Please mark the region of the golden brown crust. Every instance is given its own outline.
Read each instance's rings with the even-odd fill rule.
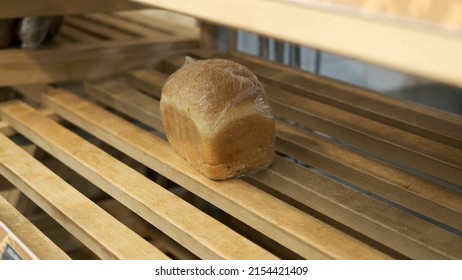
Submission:
[[[267,168],[273,159],[275,146],[275,126],[271,108],[261,85],[255,75],[243,66],[231,61],[220,59],[198,61],[186,64],[171,76],[163,87],[161,102],[161,110],[164,126],[169,142],[176,151],[202,173],[211,179],[222,180]]]

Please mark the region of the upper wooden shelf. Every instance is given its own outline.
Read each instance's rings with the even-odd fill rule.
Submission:
[[[286,2],[294,2],[315,8],[323,9],[343,13],[349,13],[358,16],[363,16],[370,17],[377,20],[394,21],[402,21],[407,24],[422,25],[428,28],[436,28],[442,30],[453,32],[462,32],[462,1],[458,0],[429,0],[425,1],[401,0],[311,0],[289,0]]]
[[[457,0],[431,1],[392,0],[388,1],[370,0],[332,0],[328,1],[314,0],[251,0],[237,0],[233,1],[219,0],[197,0],[193,2],[185,0],[172,1],[164,0],[133,0],[133,2],[143,3],[193,16],[203,20],[252,32],[290,42],[334,53],[449,84],[462,87],[462,51],[462,2]]]
[[[13,18],[29,16],[42,16],[61,15],[85,13],[120,11],[123,10],[140,9],[145,6],[125,0],[103,0],[93,1],[71,0],[61,1],[63,0],[48,0],[44,1],[26,0],[17,0],[13,1],[9,0],[0,0],[0,19],[5,18]]]

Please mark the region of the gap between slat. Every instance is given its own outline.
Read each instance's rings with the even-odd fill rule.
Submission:
[[[135,158],[144,164],[233,215],[295,252],[307,258],[361,258],[372,259],[389,257],[345,234],[270,196],[258,189],[240,180],[220,181],[213,181],[206,178],[177,155],[166,142],[124,120],[97,107],[82,99],[62,91],[47,94],[46,100],[48,105],[64,118],[85,129],[89,129],[97,137]]]
[[[361,155],[321,137],[308,134],[298,142],[311,143],[290,152],[291,157],[298,158],[305,153],[309,152],[311,156],[303,156],[304,161],[343,179],[395,202],[415,211],[447,224],[462,231],[462,193],[449,189],[387,164],[376,160],[370,157]],[[153,95],[161,97],[158,90],[166,79],[168,75],[154,70],[135,70],[136,75],[130,73],[125,75],[131,84]],[[154,126],[154,120],[159,119],[150,117],[159,110],[150,110],[149,115],[143,110],[132,109],[131,112],[135,112],[134,117],[145,114],[144,119],[152,120],[146,124]],[[303,135],[300,133],[281,138],[281,133],[277,133],[280,144],[290,141],[297,135]],[[151,107],[158,107],[158,102],[151,100]],[[290,128],[278,121],[279,128]],[[128,87],[118,83],[124,90],[128,92]],[[136,95],[136,91],[130,90],[133,99]],[[87,86],[88,90],[94,89],[89,82]],[[100,90],[99,99],[106,95]],[[326,153],[318,151],[322,146]],[[117,109],[124,109],[123,104]],[[320,155],[313,157],[313,153]],[[318,159],[315,163],[312,158]],[[331,156],[326,156],[330,151]],[[161,126],[160,122],[155,126]],[[341,166],[342,170],[335,166]],[[120,103],[124,103],[121,98]],[[125,103],[130,103],[128,99]],[[148,106],[146,101],[144,106]]]
[[[70,257],[35,226],[6,200],[0,195],[0,219],[24,244],[28,248],[36,255],[38,259],[45,260],[70,260]],[[1,134],[0,138],[2,138]]]
[[[68,184],[62,179],[48,169],[26,152],[9,140],[6,136],[0,135],[0,172],[46,212],[57,221],[97,255],[104,259],[169,259],[163,253],[115,219]],[[12,103],[2,108],[3,118],[7,120],[11,126],[17,128],[18,121],[9,115],[10,108],[20,114],[22,108]]]

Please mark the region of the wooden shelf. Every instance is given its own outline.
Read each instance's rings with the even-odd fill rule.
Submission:
[[[251,1],[239,0],[235,1],[215,0],[200,0],[191,5],[189,1],[147,0],[134,0],[133,2],[141,3],[193,16],[203,20],[264,35],[304,46],[310,47],[390,68],[456,86],[461,87],[462,57],[462,30],[458,21],[460,14],[454,15],[455,21],[450,29],[444,21],[445,17],[441,17],[441,21],[433,22],[426,24],[412,19],[408,20],[396,20],[397,16],[392,16],[388,14],[366,13],[359,9],[354,9],[355,5],[350,5],[348,10],[338,8],[339,5],[320,5],[319,1],[288,1],[257,0]],[[454,7],[460,7],[457,1],[444,1],[452,3]],[[431,1],[433,5],[445,5],[440,1]],[[449,11],[451,6],[445,6]],[[401,18],[406,17],[405,12]],[[335,3],[341,1],[329,1]],[[460,12],[460,8],[454,11]]]
[[[41,83],[90,79],[102,77],[133,68],[154,63],[159,58],[160,54],[171,52],[177,49],[186,49],[198,46],[198,31],[190,27],[163,24],[153,16],[151,22],[143,24],[150,17],[138,12],[122,12],[115,14],[90,14],[82,16],[70,16],[66,17],[62,30],[54,41],[36,50],[6,49],[0,50],[0,86]],[[140,14],[141,19],[132,20]]]
[[[3,105],[2,110],[4,123],[55,157],[175,240],[183,247],[201,258],[283,258],[273,246],[253,242],[264,239],[271,240],[302,259],[377,259],[390,258],[441,259],[462,257],[461,237],[457,232],[462,231],[462,194],[438,180],[428,179],[436,177],[458,184],[462,165],[461,135],[462,129],[460,117],[436,111],[409,103],[398,103],[393,99],[306,73],[288,69],[244,55],[215,53],[209,50],[192,50],[165,58],[152,67],[128,71],[116,77],[87,81],[83,89],[77,90],[86,94],[75,94],[64,85],[56,87],[18,87],[25,96],[39,96],[45,113],[64,119],[177,184],[187,191],[247,225],[264,237],[251,241],[246,228],[231,228],[226,219],[218,221],[203,214],[203,210],[170,193],[159,185],[107,155],[98,147],[91,144],[37,110],[19,101]],[[267,171],[239,179],[218,182],[207,179],[176,154],[164,139],[159,107],[160,90],[167,76],[182,64],[186,54],[197,58],[226,57],[248,66],[262,80],[276,115],[288,121],[277,120],[277,158]],[[434,121],[451,128],[451,135],[433,129]],[[45,203],[52,203],[52,196],[37,189]],[[334,102],[330,97],[340,91],[345,97]],[[8,170],[16,168],[2,159],[2,163]],[[420,120],[417,115],[425,116],[433,121]],[[327,93],[323,99],[316,97],[319,92]],[[25,174],[20,173],[17,180],[26,180]],[[370,110],[389,106],[392,110]],[[418,170],[423,176],[414,174],[409,170]],[[65,223],[77,220],[70,216]],[[356,104],[347,100],[363,100]],[[131,120],[122,119],[119,113]],[[401,116],[393,121],[394,114]]]

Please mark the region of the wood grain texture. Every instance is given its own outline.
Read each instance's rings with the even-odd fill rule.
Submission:
[[[17,0],[13,1],[5,0],[0,0],[0,18],[13,18],[29,16],[39,16],[62,15],[95,12],[105,12],[145,8],[145,6],[137,4],[124,0],[102,0],[96,1],[68,0],[64,1],[56,0],[39,1],[29,0]]]
[[[91,97],[120,111],[129,116],[141,121],[146,124],[148,124],[159,132],[164,132],[160,112],[159,101],[153,99],[145,95],[141,94],[134,89],[114,80],[108,79],[85,82],[85,90]]]
[[[233,215],[283,245],[306,258],[323,259],[327,258],[344,259],[365,259],[389,258],[384,254],[332,227],[306,214],[250,185],[238,179],[220,182],[207,179],[174,152],[167,142],[92,104],[71,94],[61,91],[47,94],[47,104],[62,117],[87,130],[97,137],[110,144],[191,191]]]
[[[97,255],[104,259],[169,259],[163,253],[119,222],[48,169],[19,147],[9,140],[6,136],[0,135],[0,173],[18,187],[24,193],[65,228],[74,235]],[[2,108],[3,116],[11,121],[12,119],[7,117],[8,110],[12,109],[18,114],[24,113],[25,105],[12,103],[6,107]],[[44,117],[37,113],[38,116]]]
[[[178,242],[200,257],[208,259],[274,259],[275,256],[256,245],[173,194],[80,137],[22,103],[12,103],[2,109],[5,118],[14,128],[103,190],[121,202],[133,211],[163,231]],[[99,115],[100,121],[105,123],[104,116]],[[64,194],[55,192],[56,197]],[[130,246],[129,242],[119,242],[125,244]],[[99,215],[94,214],[97,220]],[[86,213],[94,213],[93,210]]]
[[[149,65],[158,60],[161,54],[180,48],[189,48],[197,45],[197,40],[173,36],[161,37],[122,42],[103,42],[71,45],[61,49],[46,49],[29,51],[21,50],[5,50],[0,53],[0,86],[75,80],[90,79],[101,77],[144,65]]]
[[[24,244],[28,248],[41,260],[69,260],[70,258],[67,254],[54,243],[25,217],[1,196],[0,197],[0,219]],[[4,136],[0,136],[1,139]]]
[[[37,87],[41,89],[43,89],[47,87],[48,86],[42,85],[28,85],[24,87],[15,88],[18,90],[23,90],[28,92],[24,95],[27,100],[29,97],[29,95],[33,96],[33,100],[41,102],[41,94],[44,92],[40,92],[36,91]],[[18,133],[12,128],[11,127],[7,121],[1,120],[0,123],[0,133],[8,137],[9,137],[14,135]],[[57,120],[57,116],[54,113],[54,112],[48,109],[42,109],[44,110],[39,110],[41,114],[50,118]],[[1,107],[9,103],[4,103],[0,105],[0,109],[2,108]],[[31,89],[32,87],[32,91],[28,91]],[[14,102],[16,101],[11,101]]]

